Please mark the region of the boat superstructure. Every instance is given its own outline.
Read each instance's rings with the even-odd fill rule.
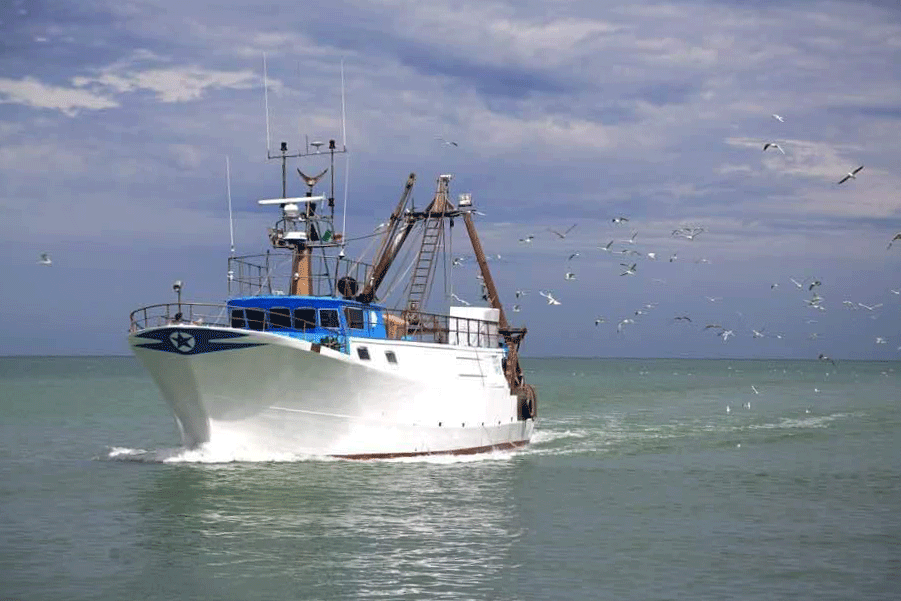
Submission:
[[[289,154],[285,142],[276,158],[282,162],[282,198],[258,200],[259,205],[278,208],[281,216],[267,233],[271,248],[262,255],[229,257],[227,301],[213,304],[180,302],[157,304],[132,312],[129,339],[132,350],[148,369],[173,412],[186,446],[213,443],[263,447],[281,452],[360,458],[407,456],[440,453],[470,453],[519,447],[530,441],[537,415],[535,390],[526,383],[519,362],[519,346],[527,330],[509,325],[474,225],[471,198],[462,194],[457,206],[450,199],[451,175],[439,175],[435,195],[427,207],[417,210],[409,203],[416,175],[409,175],[370,264],[347,258],[344,233],[335,231],[333,174],[329,194],[315,194],[316,185],[334,168],[336,145],[332,139],[327,150]],[[430,308],[430,294],[445,240],[455,220],[463,220],[479,268],[487,306],[450,306],[443,310]],[[406,270],[405,286],[395,307],[385,305],[381,291],[402,249],[418,229],[419,246]],[[330,166],[312,176],[297,168],[306,190],[305,196],[287,196],[288,159],[330,158]]]

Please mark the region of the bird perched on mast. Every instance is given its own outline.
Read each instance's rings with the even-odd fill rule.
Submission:
[[[328,172],[328,168],[324,169],[322,172],[315,176],[309,176],[305,174],[297,167],[297,171],[301,178],[308,187],[310,195],[312,195],[312,190],[318,181]]]

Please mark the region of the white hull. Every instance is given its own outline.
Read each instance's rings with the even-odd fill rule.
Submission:
[[[207,442],[267,448],[275,452],[367,458],[443,453],[470,453],[521,446],[529,442],[534,426],[533,419],[520,420],[517,397],[511,394],[501,368],[503,353],[500,349],[394,340],[350,338],[350,355],[279,334],[217,327],[192,326],[153,328],[132,334],[129,338],[133,351],[152,375],[177,419],[184,444],[192,447]],[[180,334],[190,341],[190,351],[176,352],[167,340]],[[360,359],[356,348],[366,346],[370,359]],[[397,363],[389,362],[385,351],[393,351]]]

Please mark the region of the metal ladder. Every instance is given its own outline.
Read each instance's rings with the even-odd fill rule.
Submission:
[[[435,258],[444,236],[443,217],[440,213],[434,216],[430,215],[425,221],[421,245],[417,258],[416,264],[412,272],[406,306],[407,311],[418,312],[422,310],[422,303],[428,294],[435,268]]]

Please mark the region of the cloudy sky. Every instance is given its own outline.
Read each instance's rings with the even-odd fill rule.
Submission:
[[[430,200],[438,173],[453,172],[452,192],[473,192],[482,244],[496,259],[492,269],[512,319],[530,329],[523,350],[526,355],[760,357],[899,359],[901,341],[901,241],[886,247],[901,226],[901,7],[897,1],[669,2],[410,1],[305,3],[114,1],[57,2],[1,0],[0,22],[0,354],[127,354],[128,313],[139,306],[172,300],[171,281],[184,279],[186,300],[224,300],[228,231],[224,156],[230,156],[237,252],[261,252],[270,215],[254,201],[280,195],[280,167],[266,161],[261,55],[267,53],[272,138],[296,149],[303,138],[340,138],[340,64],[345,63],[350,161],[348,235],[367,233],[390,213],[409,172],[417,172],[416,204]],[[455,270],[454,289],[463,299],[478,300],[475,272],[470,261]],[[704,326],[713,322],[735,332],[726,342]],[[694,240],[671,235],[681,227],[705,228]],[[517,288],[530,290],[517,314],[510,312]],[[548,307],[537,290],[549,289],[563,304]],[[858,178],[838,186],[838,179],[861,164]],[[635,249],[642,257],[600,250],[613,239],[612,250]],[[54,258],[50,268],[36,264],[42,251]],[[457,227],[454,250],[464,248],[463,228]],[[622,276],[621,263],[636,264],[635,275]],[[578,225],[563,239],[548,231]],[[817,291],[823,311],[808,305]],[[785,153],[762,146],[775,140]],[[295,178],[288,193],[302,192]]]

